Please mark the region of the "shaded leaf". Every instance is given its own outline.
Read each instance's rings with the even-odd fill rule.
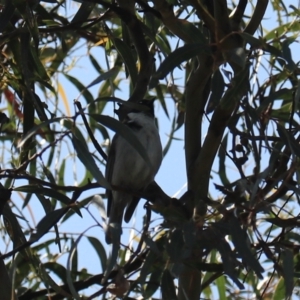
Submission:
[[[174,282],[169,270],[167,269],[166,268],[163,272],[162,276],[161,283],[162,299],[167,300],[177,300],[177,297]]]
[[[294,286],[294,268],[293,253],[290,249],[286,248],[284,248],[282,252],[282,264],[284,277],[285,291],[285,297],[288,298],[292,296],[292,294]]]
[[[294,218],[282,219],[278,217],[274,217],[276,218],[265,218],[266,221],[271,223],[279,227],[285,228],[286,227],[300,227],[300,221],[298,217]]]
[[[211,113],[219,103],[221,99],[225,89],[225,83],[222,74],[218,68],[214,73],[212,78],[211,85],[213,88],[210,95],[208,102],[207,108],[206,109],[206,113]]]
[[[50,197],[62,202],[66,205],[70,204],[70,198],[65,195],[61,193],[57,190],[50,188],[42,188],[36,185],[28,185],[24,186],[21,186],[14,189],[14,191],[18,191],[28,193],[37,194],[41,194],[41,195]]]
[[[119,70],[119,68],[118,67],[114,67],[108,71],[103,73],[100,75],[94,80],[89,84],[88,85],[84,90],[82,90],[80,94],[83,94],[85,90],[105,80],[107,80],[114,77],[118,74]]]
[[[300,148],[299,144],[295,139],[282,125],[278,124],[277,125],[277,130],[280,137],[285,143],[287,146],[288,144],[292,152],[299,157],[300,157]]]
[[[132,54],[132,49],[120,39],[114,37],[113,42],[117,50],[120,54],[131,78],[134,87],[137,80],[137,73],[136,62]]]
[[[71,21],[71,23],[75,23],[75,25],[79,27],[85,22],[91,13],[95,6],[95,3],[87,2],[82,2],[80,7]],[[77,24],[81,22],[82,22],[82,24],[78,24],[80,25]]]
[[[172,52],[161,64],[159,68],[155,74],[153,76],[150,84],[150,88],[151,88],[155,87],[158,82],[159,79],[162,79],[170,72],[175,68],[185,61],[186,61],[202,53],[210,54],[210,49],[206,44],[202,43],[197,43],[195,44],[188,44],[181,47]]]
[[[223,239],[221,241],[220,239],[216,246],[217,249],[220,253],[224,267],[224,269],[225,273],[229,276],[238,287],[240,289],[244,289],[244,285],[239,281],[237,277],[237,273],[235,269],[237,265],[237,261],[235,255],[232,251],[228,243]]]
[[[252,253],[249,247],[248,246],[248,238],[246,232],[242,230],[238,221],[235,217],[232,217],[229,222],[229,226],[231,237],[232,235],[232,241],[239,255],[243,260],[256,274],[259,278],[263,278],[261,273],[265,271],[264,270]]]
[[[219,162],[219,167],[218,174],[223,185],[224,186],[228,186],[230,183],[226,174],[226,169],[225,160],[227,156],[226,155],[227,144],[228,134],[226,134],[223,139],[221,143],[221,147],[220,147],[218,152]]]
[[[23,147],[26,142],[41,129],[44,127],[48,126],[48,125],[56,122],[60,122],[62,120],[66,118],[64,117],[60,117],[58,118],[54,118],[50,120],[43,122],[42,123],[31,128],[22,139],[18,144],[18,148],[19,148]]]
[[[270,53],[274,55],[282,57],[282,55],[281,51],[265,42],[265,40],[269,39],[265,36],[263,41],[263,39],[258,39],[247,33],[244,32],[240,33],[240,34],[244,40],[250,44],[253,48],[257,49],[261,49]]]
[[[44,235],[49,232],[49,231],[53,226],[57,224],[64,214],[67,212],[68,208],[61,208],[50,212],[44,217],[42,219],[38,224],[36,228],[36,233],[32,234],[31,239],[32,240],[36,241],[38,240]]]
[[[80,94],[81,95],[83,95],[87,102],[88,103],[92,103],[94,100],[94,98],[92,94],[87,90],[85,85],[80,82],[77,78],[71,76],[64,73],[64,76],[76,87]]]
[[[62,282],[66,283],[66,273],[67,271],[65,267],[57,262],[47,262],[43,264],[45,269],[47,269],[54,273]]]
[[[98,256],[102,267],[102,271],[104,271],[107,265],[107,258],[105,249],[102,244],[97,238],[88,236],[87,238],[91,244],[94,248]]]
[[[99,184],[100,185],[105,188],[110,189],[110,185],[109,184],[96,164],[85,143],[84,143],[80,140],[73,134],[72,139],[73,146],[77,153],[79,159],[83,164],[91,173]]]
[[[149,279],[143,292],[143,297],[146,299],[150,299],[160,286],[160,283],[163,270],[161,269],[155,269],[151,274]]]

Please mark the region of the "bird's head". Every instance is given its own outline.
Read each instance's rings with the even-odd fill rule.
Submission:
[[[143,113],[149,116],[154,118],[154,103],[155,99],[153,98],[149,100],[143,99],[136,103],[127,101],[128,102],[122,103],[118,103],[119,107],[119,108],[114,110],[114,111],[118,116],[119,120],[122,121],[126,119],[128,114],[131,113]]]

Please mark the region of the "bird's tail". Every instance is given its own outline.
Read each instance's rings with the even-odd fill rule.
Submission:
[[[120,243],[120,237],[122,233],[122,223],[124,211],[126,206],[131,202],[132,196],[125,193],[119,192],[113,192],[112,194],[111,205],[109,213],[109,220],[107,225],[106,238],[106,242],[109,244],[114,243],[112,244],[119,243]]]

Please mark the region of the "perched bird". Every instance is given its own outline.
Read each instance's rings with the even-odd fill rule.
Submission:
[[[125,222],[129,222],[136,207],[140,197],[134,196],[134,192],[139,192],[146,188],[153,180],[161,164],[162,158],[162,148],[158,130],[155,123],[154,114],[153,100],[143,100],[138,103],[144,106],[144,110],[138,110],[134,109],[127,112],[123,122],[131,129],[145,149],[151,163],[151,167],[130,143],[128,143],[124,138],[117,134],[113,138],[108,155],[106,170],[106,178],[111,185],[129,191],[133,193],[113,190],[107,191],[108,201],[108,210],[107,214],[109,218],[106,234],[106,242],[111,243],[115,241],[120,241],[121,229],[124,211],[126,207],[125,217]]]

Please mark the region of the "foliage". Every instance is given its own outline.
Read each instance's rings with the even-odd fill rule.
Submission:
[[[0,18],[1,62],[1,172],[0,213],[3,217],[0,269],[0,290],[5,292],[2,299],[48,299],[93,299],[98,296],[109,297],[109,292],[130,299],[142,298],[183,299],[221,299],[234,298],[281,299],[299,293],[299,202],[299,96],[298,63],[292,55],[299,31],[299,9],[280,0],[244,1],[206,0],[120,0],[114,1],[94,0],[73,2],[69,12],[71,1],[38,1],[6,0],[2,5]],[[106,253],[107,246],[97,237],[88,233],[89,228],[75,233],[65,230],[76,216],[93,219],[89,206],[92,202],[98,206],[102,217],[94,220],[95,227],[103,229],[106,220],[104,188],[111,188],[103,175],[110,130],[121,133],[147,158],[139,144],[121,122],[103,114],[108,104],[124,101],[129,106],[144,98],[158,98],[171,128],[164,155],[173,147],[177,132],[183,129],[187,183],[187,191],[179,199],[171,198],[154,182],[140,195],[148,201],[142,230],[129,245],[113,245],[109,258]],[[75,57],[79,48],[83,48],[98,76],[86,87],[79,76],[72,76],[69,71],[79,63]],[[78,266],[79,248],[85,238],[89,243],[85,253],[95,249],[102,269],[95,275]],[[60,82],[62,76],[81,93],[74,103],[73,113],[68,98],[68,92]],[[268,31],[261,26],[268,14],[276,14],[276,21]],[[152,210],[164,217],[155,231],[150,220]],[[125,82],[129,82],[129,95],[120,99],[114,96]],[[39,221],[35,224],[28,222],[25,212],[27,207]],[[92,49],[101,49],[101,57],[94,57]],[[98,87],[96,97],[90,90]],[[64,253],[68,258],[64,261],[59,260]],[[36,203],[42,207],[43,212],[38,211]],[[173,116],[171,107],[176,106]]]

